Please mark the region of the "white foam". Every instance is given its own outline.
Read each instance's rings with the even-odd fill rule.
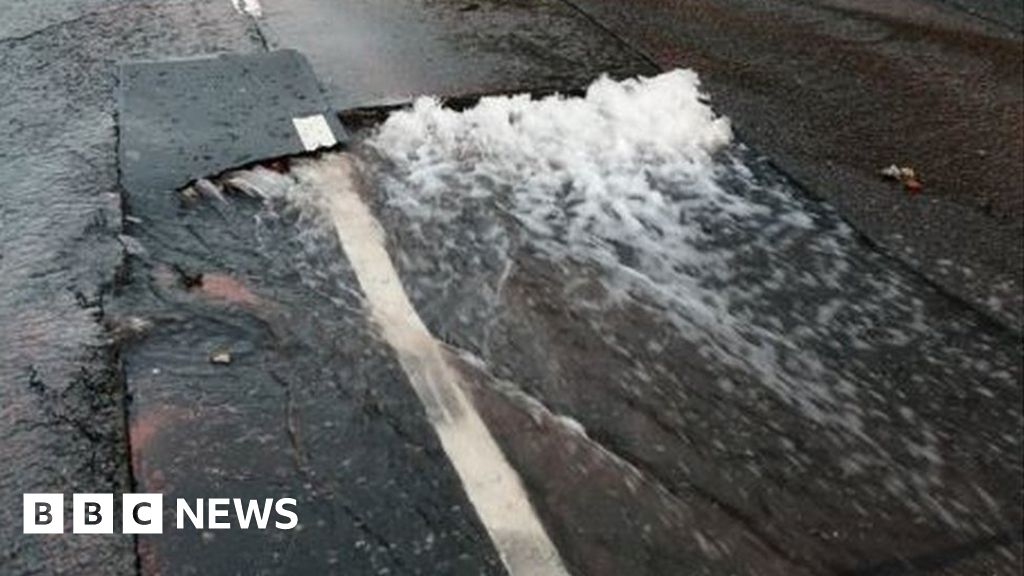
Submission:
[[[530,230],[552,236],[560,225],[567,226],[566,236],[578,240],[585,234],[647,243],[652,225],[671,231],[679,208],[650,183],[648,175],[667,176],[704,186],[710,185],[715,168],[711,155],[732,140],[729,120],[717,116],[701,100],[696,74],[688,71],[677,71],[654,78],[614,82],[606,78],[594,82],[583,99],[553,97],[535,101],[526,96],[485,98],[476,107],[462,113],[443,108],[436,99],[417,99],[412,110],[394,114],[371,143],[398,163],[418,194],[401,200],[422,204],[445,192],[448,178],[460,176],[459,168],[472,164],[469,176],[514,185],[517,215]],[[740,212],[747,207],[723,202],[723,208]],[[484,187],[470,187],[474,194],[485,195],[491,192]]]
[[[797,204],[769,189],[780,209],[727,192],[718,180],[727,171],[749,178],[748,168],[715,157],[733,141],[729,120],[716,115],[703,99],[696,73],[678,70],[652,78],[616,82],[604,77],[594,83],[583,98],[551,97],[536,101],[527,96],[485,98],[474,108],[461,112],[443,108],[436,99],[420,98],[410,110],[394,113],[368,143],[385,157],[393,172],[387,184],[388,202],[408,218],[414,231],[422,224],[435,225],[451,222],[472,203],[491,199],[530,233],[527,241],[551,257],[596,262],[611,274],[604,279],[613,300],[640,289],[665,306],[682,331],[706,340],[706,352],[723,361],[741,364],[816,419],[833,418],[841,413],[826,409],[836,403],[831,390],[815,382],[801,387],[783,377],[779,350],[789,347],[774,329],[779,323],[769,314],[752,324],[733,310],[735,304],[756,299],[765,286],[729,286],[738,249],[708,248],[718,234],[735,223],[773,215],[780,236],[791,230],[808,231],[815,223]],[[812,379],[821,369],[817,358],[803,355],[797,368]],[[839,256],[842,250],[834,237],[822,238],[819,250]],[[812,282],[838,282],[826,273],[812,278]],[[726,288],[709,287],[707,280],[720,280]],[[842,273],[839,259],[831,272]]]

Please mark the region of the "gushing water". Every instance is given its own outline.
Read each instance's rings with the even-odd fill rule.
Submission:
[[[832,210],[806,198],[762,159],[734,141],[728,120],[716,115],[702,97],[695,73],[677,70],[654,78],[622,81],[597,80],[581,98],[555,96],[539,100],[524,96],[484,98],[477,106],[462,112],[444,108],[438,100],[421,98],[409,109],[396,112],[357,150],[394,259],[422,317],[465,316],[464,329],[487,328],[517,253],[567,269],[588,271],[604,288],[597,300],[585,302],[596,336],[614,345],[615,326],[602,324],[604,314],[628,303],[674,325],[680,337],[695,345],[728,394],[734,378],[745,386],[763,386],[792,411],[814,424],[842,454],[835,459],[842,474],[883,475],[885,489],[956,524],[955,514],[932,496],[942,484],[942,440],[930,421],[894,399],[906,398],[903,388],[941,388],[954,373],[971,394],[1017,385],[1013,363],[989,337],[984,334],[963,317],[948,317],[929,308],[929,296],[900,269],[862,243]],[[325,191],[315,183],[318,160],[305,160],[288,176],[259,169],[227,176],[240,188],[248,186],[304,215],[312,251],[324,227]],[[878,370],[893,357],[905,357],[915,371],[898,380]],[[994,449],[1016,451],[1015,438],[1003,438]],[[570,278],[563,287],[568,302],[577,300]]]
[[[420,301],[434,303],[458,293],[449,303],[468,309],[478,300],[483,310],[496,304],[514,252],[525,251],[556,264],[569,262],[596,270],[606,296],[599,306],[609,310],[627,300],[671,321],[685,339],[697,344],[708,364],[726,366],[774,392],[779,399],[844,444],[865,450],[849,456],[848,471],[873,465],[890,470],[917,459],[911,479],[891,482],[892,492],[923,491],[941,481],[935,472],[941,463],[935,434],[924,420],[915,425],[917,437],[905,439],[906,456],[882,447],[868,423],[884,390],[900,384],[879,379],[875,364],[880,354],[894,352],[936,369],[910,376],[918,387],[993,350],[987,341],[952,346],[936,334],[965,330],[963,325],[936,330],[942,319],[930,317],[925,302],[903,273],[865,246],[834,212],[802,196],[789,181],[733,139],[729,121],[715,114],[703,97],[695,73],[676,70],[658,77],[617,82],[603,77],[580,98],[555,96],[537,100],[526,95],[486,98],[465,112],[448,109],[435,99],[421,98],[410,109],[394,113],[367,142],[373,176],[380,187],[379,209],[398,232],[398,258],[424,294]],[[976,381],[1015,385],[1010,372],[977,370]]]

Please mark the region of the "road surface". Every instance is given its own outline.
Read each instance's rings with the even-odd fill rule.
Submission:
[[[792,4],[642,2],[628,9],[600,0],[458,1],[143,2],[92,0],[85,2],[5,2],[0,41],[0,424],[0,573],[191,574],[1017,574],[1021,568],[1021,69],[1020,9],[1011,3],[916,2],[889,9],[853,0]],[[163,492],[171,497],[295,497],[301,522],[295,531],[169,530],[163,535],[35,536],[20,533],[23,492]],[[910,162],[923,174],[925,190],[915,197],[876,177],[878,167]],[[311,154],[296,118],[321,118],[339,146]],[[420,99],[423,95],[447,96],[460,112]]]

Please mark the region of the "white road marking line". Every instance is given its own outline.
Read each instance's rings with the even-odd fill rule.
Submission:
[[[322,147],[332,147],[338,143],[329,125],[323,115],[315,115],[311,116],[298,118],[293,118],[293,124],[303,145],[307,151],[312,151]]]
[[[250,16],[254,18],[260,18],[263,14],[259,0],[232,0],[232,3],[235,9],[240,13],[248,14]]]
[[[351,158],[338,153],[307,165],[311,182],[320,190],[339,239],[369,303],[373,319],[396,354],[440,439],[443,447],[463,483],[467,494],[511,576],[567,576],[568,572],[529,501],[518,475],[510,465],[459,383],[460,375],[447,364],[438,343],[429,332],[409,300],[386,249],[383,230],[359,195],[357,170]]]

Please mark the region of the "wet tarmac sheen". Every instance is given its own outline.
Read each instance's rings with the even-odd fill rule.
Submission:
[[[230,188],[213,194],[214,183],[199,192],[127,192],[129,222],[125,230],[137,246],[111,315],[123,333],[122,355],[126,370],[132,465],[137,491],[160,491],[168,498],[296,498],[299,526],[293,531],[167,529],[162,536],[140,536],[139,551],[143,574],[213,574],[241,572],[257,574],[503,574],[503,568],[397,359],[371,326],[357,280],[332,231],[320,227],[315,218],[279,200],[262,201]]]
[[[49,2],[4,2],[0,12],[0,194],[0,463],[0,574],[134,574],[136,557],[132,537],[117,535],[46,537],[22,534],[22,494],[28,492],[123,492],[131,487],[123,421],[123,383],[117,350],[106,327],[110,302],[125,248],[119,240],[122,219],[117,156],[116,62],[126,59],[177,58],[257,49],[245,20],[236,17],[229,3],[186,1],[154,4],[111,0],[59,1]]]

